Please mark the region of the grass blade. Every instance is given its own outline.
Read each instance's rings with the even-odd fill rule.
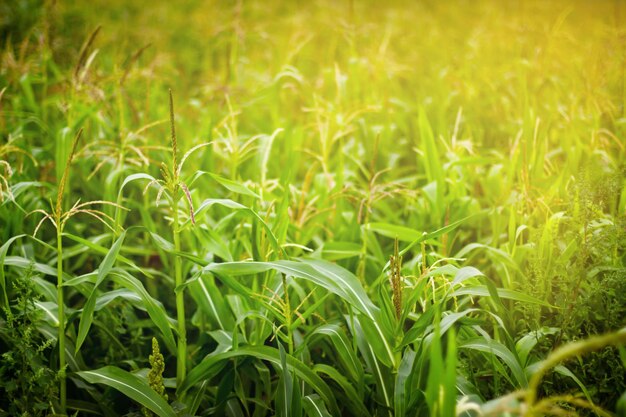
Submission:
[[[144,381],[138,377],[128,372],[113,366],[107,366],[97,370],[83,371],[76,373],[90,383],[95,384],[97,383],[106,385],[117,390],[150,410],[160,417],[177,417],[177,415],[170,405]]]

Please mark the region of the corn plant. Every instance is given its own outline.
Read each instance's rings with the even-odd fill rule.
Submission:
[[[71,164],[84,129],[80,129],[73,139],[70,152],[61,177],[58,182],[56,201],[49,213],[39,209],[34,211],[44,215],[35,228],[33,234],[34,236],[46,219],[51,221],[56,231],[57,255],[57,298],[58,314],[57,318],[58,324],[58,344],[60,383],[60,411],[65,414],[66,406],[66,366],[65,325],[66,321],[65,312],[64,287],[63,250],[63,231],[68,220],[76,214],[84,214],[92,217],[113,230],[109,222],[113,222],[112,218],[101,211],[90,207],[94,205],[108,204],[118,206],[114,203],[103,201],[91,201],[81,203],[79,199],[69,210],[64,210],[63,201]]]

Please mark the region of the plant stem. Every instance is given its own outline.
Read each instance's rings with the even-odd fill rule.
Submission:
[[[59,225],[57,228],[57,290],[58,320],[59,324],[58,335],[59,359],[60,395],[61,413],[66,415],[66,377],[65,368],[66,364],[65,353],[65,324],[64,301],[63,274],[62,232],[61,228]]]
[[[66,364],[65,355],[65,325],[64,302],[63,273],[63,252],[62,248],[63,218],[63,198],[65,191],[65,187],[69,174],[71,163],[75,153],[78,142],[82,134],[83,130],[82,127],[77,133],[72,143],[72,147],[70,152],[62,175],[58,185],[56,204],[53,210],[55,220],[57,243],[57,293],[58,315],[59,326],[58,333],[59,359],[60,396],[61,412],[64,416],[66,413],[66,373],[65,368]]]
[[[282,277],[283,287],[284,292],[285,314],[286,326],[287,330],[288,346],[288,352],[292,356],[294,348],[292,331],[291,326],[292,328],[292,313],[291,309],[289,296],[286,276],[283,273]]]
[[[177,140],[175,128],[175,117],[172,91],[170,88],[169,93],[170,121],[171,129],[172,164],[170,189],[172,198],[172,206],[173,221],[172,228],[175,252],[174,257],[175,287],[176,306],[178,326],[177,365],[177,386],[181,385],[186,375],[186,353],[187,349],[184,295],[184,291],[181,287],[183,283],[182,266],[182,260],[179,255],[181,251],[180,238],[180,230],[178,204],[180,200],[180,195],[182,188],[179,178],[179,170],[177,152]]]
[[[186,348],[187,344],[186,337],[185,309],[184,300],[184,291],[182,288],[179,290],[175,290],[176,296],[176,305],[178,326],[177,379],[177,385],[180,386],[186,375]],[[176,289],[180,287],[183,283],[182,268],[182,261],[178,254],[181,250],[180,239],[179,219],[178,206],[178,198],[174,198],[173,209],[173,234],[174,246],[176,253],[174,256],[175,282]]]

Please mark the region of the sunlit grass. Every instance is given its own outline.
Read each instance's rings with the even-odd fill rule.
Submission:
[[[358,416],[554,415],[623,413],[626,408],[624,365],[626,208],[626,81],[626,6],[620,1],[390,2],[139,2],[32,2],[9,3],[1,25],[0,94],[0,279],[3,321],[19,327],[0,328],[1,362],[0,413],[130,415]],[[48,389],[17,359],[29,356],[42,368],[58,371],[57,388]],[[35,334],[22,347],[14,334]],[[17,399],[18,392],[31,392],[33,403]],[[38,298],[25,303],[22,296],[34,291]]]

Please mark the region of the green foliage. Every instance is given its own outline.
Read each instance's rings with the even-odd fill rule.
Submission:
[[[13,298],[14,302],[10,307],[5,307],[0,330],[0,344],[2,353],[0,360],[0,415],[11,416],[45,416],[52,412],[55,400],[58,396],[58,374],[48,366],[49,355],[53,344],[53,340],[46,340],[39,330],[41,323],[41,312],[35,305],[39,298],[36,293],[32,282],[33,276],[31,272],[17,277],[12,281]]]
[[[6,316],[0,328],[3,349],[1,410],[6,414],[209,416],[471,416],[605,413],[624,409],[624,329],[626,325],[626,233],[624,41],[626,11],[621,2],[432,2],[190,2],[94,1],[88,9],[80,2],[11,2],[0,6],[0,267],[0,303]]]
[[[626,326],[626,301],[622,295],[626,289],[626,269],[616,255],[624,252],[626,235],[623,217],[611,217],[608,213],[616,208],[619,185],[624,179],[619,173],[609,175],[587,169],[580,174],[572,187],[572,197],[566,210],[558,216],[554,216],[533,239],[539,250],[530,257],[529,283],[523,287],[525,291],[553,303],[559,308],[554,314],[548,315],[537,305],[522,305],[519,310],[524,313],[524,320],[535,325],[553,326],[559,329],[550,342],[541,344],[541,351],[548,352],[552,345],[587,338],[593,335],[606,333]],[[616,404],[620,394],[626,390],[626,384],[623,373],[613,371],[620,368],[617,348],[608,348],[594,352],[570,366],[571,370],[600,404]],[[556,373],[546,380],[543,391],[547,395],[553,395],[563,392],[564,387],[575,391],[579,385],[569,377]]]

